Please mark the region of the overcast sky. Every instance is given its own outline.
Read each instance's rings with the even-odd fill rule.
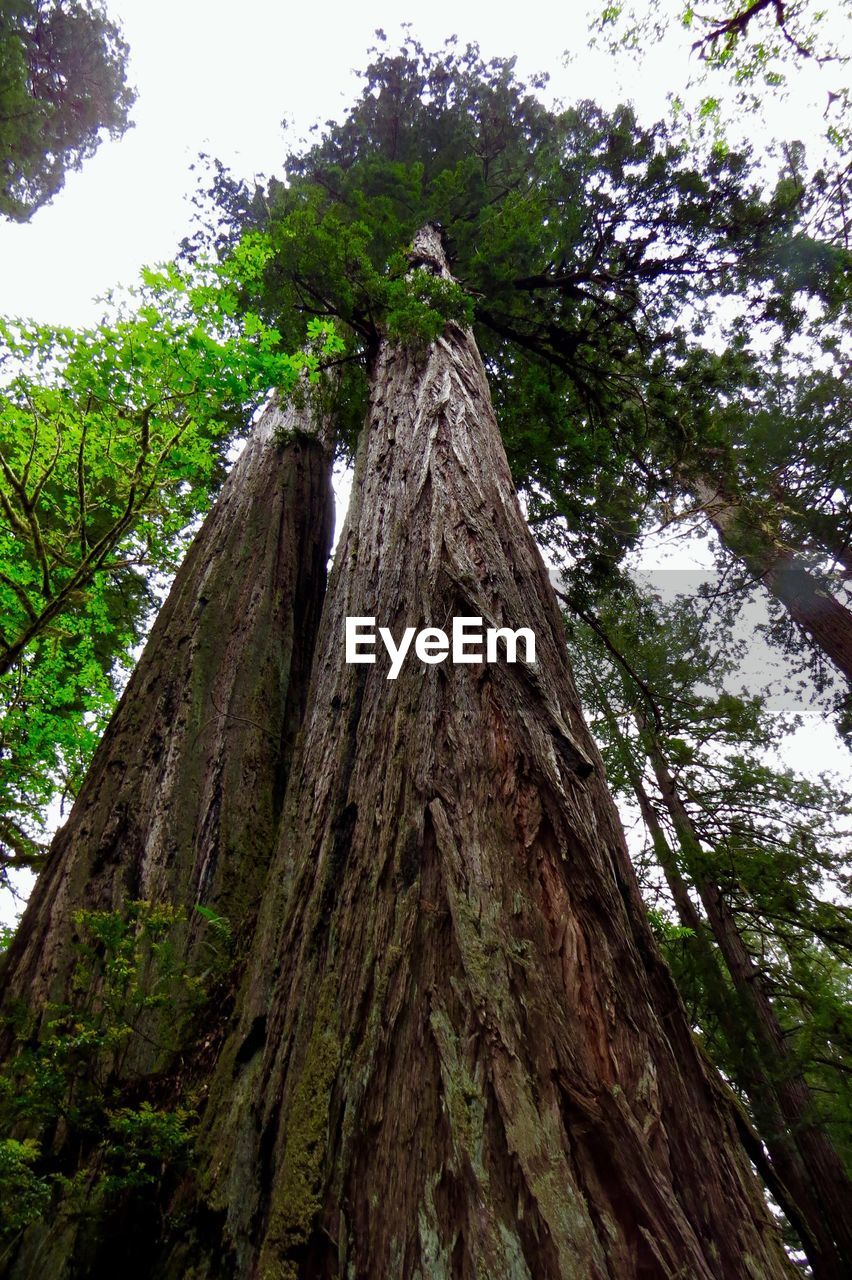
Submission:
[[[665,113],[667,92],[680,89],[692,65],[686,32],[650,49],[640,67],[587,51],[585,6],[556,6],[543,0],[523,0],[501,5],[444,0],[421,3],[283,3],[278,0],[107,0],[108,11],[121,21],[131,52],[129,78],[138,91],[134,128],[120,141],[106,142],[80,172],[70,175],[62,192],[26,226],[0,222],[0,303],[4,313],[76,325],[96,319],[95,297],[117,284],[133,284],[141,266],[170,258],[189,225],[193,162],[201,150],[221,158],[243,177],[277,172],[286,147],[283,120],[293,142],[313,124],[340,115],[357,90],[354,70],[365,65],[375,29],[381,27],[395,45],[402,21],[411,21],[413,33],[428,49],[437,49],[450,34],[479,43],[484,57],[517,55],[519,73],[549,72],[552,93],[568,101],[591,96],[607,107],[629,98],[648,122]],[[811,67],[797,74],[790,99],[769,103],[764,114],[740,122],[759,150],[771,135],[814,140],[822,128],[821,114],[833,72]],[[832,731],[814,719],[789,746],[796,763],[842,766],[843,756],[831,746]],[[662,550],[650,559],[666,560]]]
[[[292,138],[302,137],[312,123],[339,116],[356,91],[355,69],[363,66],[377,26],[394,42],[405,19],[426,48],[437,48],[450,33],[479,44],[486,57],[517,55],[520,72],[548,71],[555,92],[567,100],[589,96],[609,106],[627,94],[649,121],[666,111],[666,92],[681,85],[690,67],[688,33],[653,48],[639,69],[587,51],[585,4],[558,6],[536,0],[501,5],[432,0],[428,3],[284,3],[274,0],[107,0],[108,11],[121,21],[131,51],[129,80],[138,90],[134,128],[121,140],[105,143],[79,173],[71,174],[53,205],[39,211],[29,225],[0,224],[0,283],[3,312],[74,324],[94,318],[92,298],[118,283],[132,283],[141,265],[170,258],[188,225],[193,161],[201,150],[222,158],[244,176],[275,172],[285,148],[282,120],[287,119]],[[770,127],[777,135],[802,130],[804,102],[814,96],[810,72],[798,77],[792,102],[772,105]]]

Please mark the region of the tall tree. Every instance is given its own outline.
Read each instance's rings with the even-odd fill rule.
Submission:
[[[323,325],[298,358],[281,352],[279,336],[249,315],[236,315],[237,287],[262,263],[263,251],[249,236],[227,263],[205,264],[192,272],[146,271],[140,288],[112,298],[99,325],[76,330],[24,321],[0,321],[0,362],[4,377],[0,423],[0,882],[12,866],[40,867],[44,853],[41,829],[48,804],[56,798],[74,799],[153,608],[152,581],[175,572],[197,522],[221,483],[226,452],[271,387],[291,388],[301,367],[315,368],[320,355],[334,350],[334,338]]]
[[[119,138],[130,126],[129,113],[136,95],[126,82],[127,47],[117,23],[109,18],[100,0],[7,0],[0,13],[0,214],[24,222],[62,188],[67,171],[78,168],[96,151],[104,133]]]
[[[245,1107],[212,1115],[210,1144],[221,1173],[214,1196],[236,1250],[283,1275],[416,1273],[554,1275],[725,1273],[748,1252],[758,1274],[785,1274],[745,1176],[726,1115],[656,961],[595,747],[585,731],[565,658],[561,624],[545,570],[520,513],[470,332],[454,325],[419,352],[386,341],[375,357],[369,418],[360,447],[353,500],[327,601],[301,751],[294,769],[238,1033],[223,1063],[222,1083],[236,1070]],[[375,616],[395,631],[472,614],[495,626],[531,626],[537,637],[536,665],[408,667],[391,683],[382,665],[347,666],[342,646],[344,620],[353,615]],[[428,272],[447,272],[437,233],[431,227],[415,239],[413,261]],[[260,1159],[267,1171],[263,1187],[247,1188],[243,1171]],[[674,1116],[691,1114],[690,1137],[673,1129]],[[224,1170],[218,1162],[230,1142],[240,1154]]]
[[[117,911],[133,899],[184,907],[190,914],[189,943],[197,940],[200,918],[191,919],[196,903],[226,917],[237,935],[252,926],[276,829],[293,743],[301,719],[323,594],[333,520],[330,478],[332,436],[328,422],[315,421],[310,396],[302,408],[270,406],[253,431],[218,500],[190,548],[92,764],[68,822],[59,831],[27,907],[27,920],[4,959],[4,1007],[21,1000],[42,1010],[69,999],[73,983],[75,914],[81,910]]]
[[[270,249],[262,281],[248,281],[240,301],[290,348],[302,341],[305,314],[338,320],[345,334],[343,442],[351,448],[368,394],[373,408],[361,448],[357,498],[327,611],[314,688],[238,1009],[238,1026],[216,1071],[193,1185],[180,1188],[186,1238],[164,1240],[155,1216],[122,1241],[114,1225],[55,1248],[56,1263],[102,1274],[133,1253],[137,1268],[248,1274],[255,1265],[288,1275],[412,1266],[464,1275],[476,1267],[558,1275],[577,1264],[631,1274],[728,1274],[748,1255],[755,1276],[785,1271],[733,1134],[743,1126],[697,1052],[643,922],[642,909],[564,662],[559,621],[510,489],[478,361],[463,325],[474,318],[514,467],[535,517],[600,576],[633,540],[686,422],[699,369],[710,363],[683,324],[684,308],[745,292],[749,304],[786,314],[799,291],[833,304],[841,255],[802,231],[800,189],[783,182],[767,197],[754,185],[747,158],[727,153],[696,162],[665,128],[641,129],[629,111],[545,111],[503,62],[484,67],[475,50],[428,55],[411,41],[397,58],[380,55],[348,120],[290,163],[289,181],[252,194],[220,177],[218,189],[234,218],[229,244],[259,225]],[[342,664],[340,622],[351,608],[390,623],[443,622],[447,608],[520,623],[527,609],[548,641],[544,670],[436,671],[425,685],[405,670],[393,686]],[[430,233],[409,258],[401,250],[424,215],[446,222],[466,289],[451,281]],[[404,1122],[425,1140],[403,1188],[391,1168]],[[197,1084],[210,1066],[186,1055],[187,1073]],[[86,819],[77,818],[82,866],[87,862]],[[160,1209],[170,1204],[174,1183],[162,1178]]]
[[[157,1190],[185,1143],[194,1102],[186,1087],[187,1072],[215,1060],[233,998],[233,955],[247,947],[264,884],[296,736],[302,717],[323,595],[333,522],[330,474],[333,438],[327,398],[305,384],[295,405],[269,405],[231,472],[219,499],[191,546],[98,751],[67,824],[58,832],[20,928],[3,958],[0,1100],[4,1137],[0,1144],[2,1272],[64,1274],[70,1256],[91,1251],[98,1207],[121,1217],[123,1201],[136,1195],[136,1227],[150,1232],[146,1184]],[[116,1176],[115,1151],[125,1151],[127,1171]],[[54,1201],[50,1226],[40,1219]],[[95,948],[80,942],[91,932]]]
[[[131,1263],[139,1273],[310,1276],[405,1274],[565,1276],[730,1276],[746,1261],[754,1279],[787,1276],[789,1269],[736,1136],[730,1109],[698,1051],[647,925],[597,751],[585,729],[566,658],[562,622],[543,563],[521,515],[471,332],[451,321],[433,340],[383,341],[374,357],[370,411],[359,449],[354,495],[326,599],[305,717],[232,1033],[216,1068],[182,1219],[136,1235],[126,1213],[120,1229],[90,1229],[50,1251],[55,1275],[67,1274],[70,1260],[94,1277]],[[530,627],[536,635],[536,662],[405,666],[392,682],[384,665],[345,662],[343,623],[354,615],[374,617],[395,631],[472,614],[493,625]],[[411,290],[434,299],[434,280],[449,277],[439,233],[430,225],[414,240]],[[95,788],[79,801],[72,826],[82,837]],[[9,1274],[25,1274],[27,1242]]]
[[[614,781],[633,790],[681,925],[691,932],[685,946],[695,964],[675,966],[694,1009],[696,976],[699,991],[697,1020],[716,1059],[743,1094],[773,1167],[762,1169],[768,1185],[797,1229],[815,1276],[839,1277],[847,1271],[850,1245],[847,1230],[848,1090],[844,1081],[843,977],[849,958],[849,912],[842,902],[844,846],[837,824],[846,810],[836,792],[772,768],[760,757],[774,740],[758,707],[723,691],[732,661],[700,636],[696,613],[686,600],[664,612],[629,591],[605,606],[605,628],[591,620],[619,666],[614,682],[616,706],[626,702],[636,726],[621,730],[599,674],[600,648],[595,645],[584,668],[584,685],[604,719],[604,735],[615,755]],[[696,683],[717,688],[715,697],[695,692]],[[824,1039],[819,1027],[834,1027]]]

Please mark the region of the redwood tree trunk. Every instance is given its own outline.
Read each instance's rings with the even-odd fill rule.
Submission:
[[[333,520],[329,450],[323,428],[312,425],[309,409],[271,407],[263,415],[185,558],[66,824],[58,833],[4,964],[4,1001],[20,998],[32,1007],[67,998],[76,910],[121,910],[132,898],[183,906],[188,911],[187,942],[190,951],[201,917],[192,918],[194,903],[205,904],[228,919],[237,933],[248,928],[254,915],[275,838],[294,738],[302,717],[323,596]]]
[[[786,1277],[789,1268],[738,1139],[689,1032],[683,1008],[651,939],[598,752],[583,723],[567,660],[562,623],[546,570],[521,515],[472,336],[451,325],[442,338],[420,353],[385,343],[378,353],[350,511],[327,595],[303,737],[294,765],[237,1033],[224,1055],[211,1093],[200,1180],[210,1209],[223,1215],[227,1274],[257,1280],[402,1277],[652,1280]],[[372,667],[344,662],[344,618],[371,615],[398,638],[405,626],[448,628],[459,615],[535,631],[536,663],[424,666],[411,654],[394,682],[382,653]],[[416,261],[447,272],[434,230],[420,236]],[[165,1274],[178,1274],[179,1243]]]
[[[704,477],[698,477],[690,485],[722,541],[766,586],[784,606],[792,618],[852,684],[852,613],[837,600],[791,551],[744,523],[742,508],[738,502],[724,493],[716,483]]]

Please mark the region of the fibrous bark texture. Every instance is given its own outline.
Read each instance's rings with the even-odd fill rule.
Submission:
[[[561,619],[545,568],[521,514],[472,336],[453,325],[424,352],[384,343],[375,361],[371,409],[360,450],[351,505],[326,600],[303,736],[295,759],[239,1027],[211,1095],[206,1183],[213,1207],[224,1214],[230,1274],[244,1278],[604,1280],[770,1278],[789,1271],[755,1182],[650,936],[598,753],[585,729],[569,669]],[[369,615],[399,638],[405,626],[449,628],[453,616],[479,616],[487,626],[529,627],[536,635],[536,664],[423,665],[411,654],[394,682],[381,651],[374,666],[344,662],[345,617]],[[447,270],[433,230],[415,248],[423,269]]]
[[[122,911],[130,898],[186,907],[189,951],[201,918],[192,914],[197,902],[227,917],[236,932],[248,927],[254,915],[275,839],[293,741],[302,716],[322,602],[333,521],[329,454],[322,428],[313,426],[309,405],[284,411],[273,404],[259,421],[181,567],[66,824],[59,831],[5,963],[4,1001],[19,998],[36,1009],[47,1000],[67,1000],[75,913],[81,909]]]

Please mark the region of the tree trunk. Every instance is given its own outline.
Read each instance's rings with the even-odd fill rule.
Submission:
[[[745,563],[786,608],[791,617],[836,666],[852,685],[852,614],[832,595],[791,551],[745,522],[742,506],[713,480],[701,476],[690,481],[690,486],[725,546]]]
[[[450,324],[444,336],[420,353],[384,343],[376,357],[370,415],[361,444],[350,511],[326,601],[303,736],[292,770],[279,842],[243,998],[240,1027],[223,1056],[211,1093],[198,1177],[212,1211],[224,1214],[228,1275],[259,1280],[400,1277],[660,1280],[787,1276],[787,1263],[731,1123],[693,1041],[671,979],[650,934],[599,756],[583,722],[568,665],[562,622],[544,565],[521,515],[472,336]],[[344,619],[369,615],[399,638],[404,627],[449,627],[453,616],[480,616],[487,626],[530,627],[536,636],[536,663],[425,666],[411,654],[394,681],[382,654],[372,666],[344,662]],[[430,228],[415,245],[417,262],[447,274],[436,232]],[[187,1256],[180,1242],[162,1274],[182,1274]]]
[[[273,848],[294,739],[302,717],[324,590],[333,519],[328,442],[311,422],[310,408],[281,410],[273,405],[257,425],[179,571],[66,824],[59,830],[4,965],[4,1001],[22,1000],[32,1007],[68,999],[75,913],[81,909],[119,911],[133,898],[182,906],[189,912],[184,942],[190,953],[202,919],[192,909],[200,903],[227,917],[236,933],[250,929]],[[136,1070],[151,1066],[140,1041]]]
[[[758,1132],[752,1128],[738,1101],[719,1077],[719,1085],[734,1110],[734,1119],[748,1153],[767,1188],[797,1234],[817,1280],[839,1280],[842,1270],[836,1249],[813,1194],[807,1170],[779,1106],[773,1083],[764,1070],[751,1038],[752,1008],[726,979],[719,951],[714,947],[707,920],[701,916],[692,899],[674,851],[616,719],[608,707],[604,691],[592,671],[591,679],[646,825],[681,925],[693,932],[688,942],[692,960],[699,973],[708,1010],[718,1023],[737,1060],[730,1075],[747,1098]],[[645,743],[653,740],[652,730],[642,711],[636,714],[637,727]],[[628,702],[637,693],[624,679]],[[669,774],[669,796],[676,795],[674,781]]]
[[[734,1081],[745,1092],[758,1132],[747,1131],[745,1117],[735,1116],[749,1155],[768,1189],[797,1234],[817,1280],[841,1280],[843,1268],[812,1191],[806,1167],[788,1129],[772,1083],[756,1059],[749,1030],[732,1006],[732,993],[726,988],[718,957],[709,940],[706,920],[699,915],[647,791],[639,778],[634,786],[682,926],[694,931],[689,945],[705,986],[708,1002],[726,1037],[740,1059]]]
[[[844,526],[841,517],[832,517],[824,512],[815,511],[807,506],[799,495],[788,490],[783,484],[775,482],[770,491],[774,500],[785,509],[785,516],[788,520],[792,517],[794,533],[798,532],[799,540],[793,543],[801,553],[811,552],[833,562],[835,572],[844,581],[852,581],[852,536]]]
[[[802,1240],[817,1280],[840,1280],[852,1270],[852,1221],[848,1212],[852,1199],[852,1184],[826,1131],[815,1122],[813,1103],[806,1080],[791,1055],[786,1036],[721,889],[702,868],[705,857],[691,819],[661,749],[646,723],[639,724],[648,746],[648,756],[715,939],[726,964],[735,989],[748,1012],[767,1078],[765,1084],[767,1092],[757,1103],[775,1110],[783,1119],[783,1128],[773,1124],[765,1134],[767,1145],[780,1174],[792,1194],[801,1221],[807,1226]]]

